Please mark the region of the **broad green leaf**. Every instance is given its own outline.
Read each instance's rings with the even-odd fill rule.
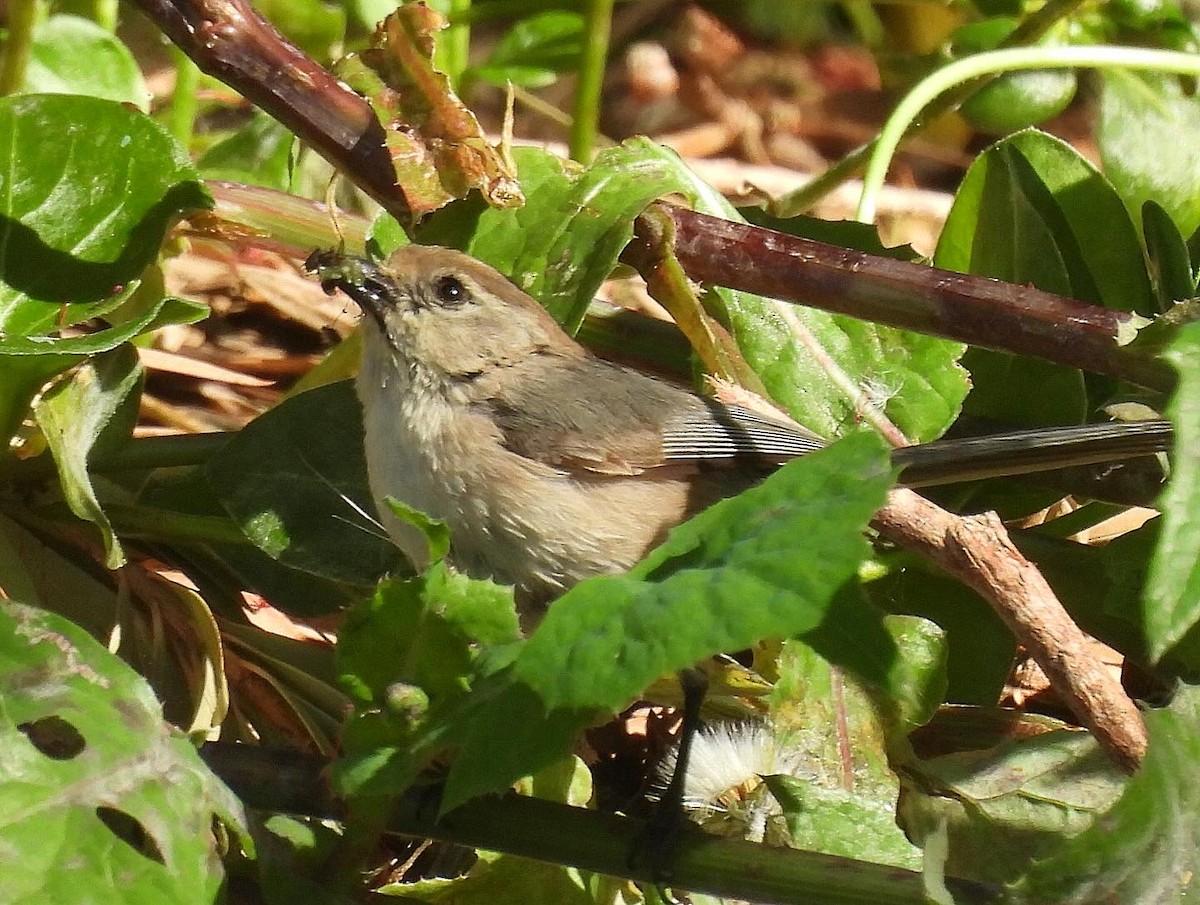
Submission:
[[[209,206],[210,200],[185,152],[164,129],[145,116],[115,102],[86,97],[58,95],[27,95],[0,99],[0,220],[0,334],[26,336],[82,321],[114,308],[121,300],[127,284],[136,279],[157,254],[166,229],[181,213]]]
[[[187,551],[187,569],[194,576],[199,575],[210,599],[215,596],[213,588],[223,588],[235,612],[241,610],[243,590],[251,590],[261,595],[282,611],[291,615],[308,616],[337,613],[362,599],[362,585],[348,585],[290,567],[272,558],[251,543],[248,538],[242,544],[212,543]],[[205,518],[219,515],[232,521],[201,467],[180,469],[158,469],[148,477],[139,489],[137,503],[149,508]],[[219,601],[213,603],[220,610]]]
[[[1032,129],[999,141],[976,159],[960,187],[935,253],[934,263],[941,268],[1023,284],[1125,311],[1153,312],[1155,306],[1138,236],[1119,196],[1105,179],[1067,144]],[[1003,423],[1031,425],[1077,421],[1091,409],[1084,381],[1078,371],[975,348],[966,357],[976,389],[963,406],[968,413]]]
[[[384,582],[370,599],[352,610],[339,633],[339,665],[343,684],[364,700],[382,703],[394,683],[401,682],[421,688],[431,699],[464,692],[476,645],[504,644],[518,640],[519,632],[511,589],[450,572],[444,563],[437,563],[419,577]]]
[[[138,395],[143,374],[136,353],[130,346],[121,346],[114,350],[94,356],[82,365],[70,379],[54,387],[36,406],[36,417],[56,462],[64,495],[69,506],[76,515],[93,523],[99,528],[104,542],[106,567],[114,570],[125,562],[124,552],[97,498],[87,466],[87,459],[111,421],[126,403],[128,397]]]
[[[210,773],[186,738],[163,722],[160,706],[146,683],[77,626],[52,614],[11,603],[0,609],[0,739],[0,844],[9,854],[5,871],[4,900],[13,904],[75,901],[212,903],[224,881],[213,819],[218,819],[250,845],[240,802]]]
[[[1200,560],[1195,553],[1200,547],[1200,458],[1194,452],[1200,448],[1200,323],[1182,327],[1166,356],[1179,373],[1179,382],[1168,411],[1175,428],[1175,455],[1172,461],[1172,476],[1160,503],[1163,514],[1161,538],[1152,560],[1144,601],[1144,618],[1151,660],[1159,660],[1195,626],[1200,618]]]
[[[84,95],[133,105],[145,113],[149,111],[150,93],[135,58],[126,45],[113,34],[90,20],[70,15],[55,15],[38,25],[34,32],[22,93]]]
[[[1083,902],[1170,903],[1186,901],[1200,869],[1200,715],[1200,694],[1194,686],[1183,686],[1169,707],[1144,714],[1150,742],[1148,752],[1139,772],[1127,781],[1118,801],[1086,829],[1053,849],[1038,850],[1026,874],[1009,889],[1008,902],[1046,905]]]
[[[362,446],[363,433],[359,403],[350,383],[343,380],[289,398],[245,427],[206,464],[205,473],[223,505],[260,549],[287,566],[338,581],[370,587],[402,561],[377,519],[368,486]]]
[[[1114,187],[1067,143],[1030,129],[997,143],[977,158],[961,184],[935,254],[937,267],[1031,285],[1045,290],[1124,311],[1152,312],[1151,291],[1137,230]]]
[[[251,120],[231,135],[207,150],[196,164],[206,179],[227,180],[286,191],[291,182],[293,151],[297,144],[296,137],[276,120],[256,110]]]
[[[1102,80],[1097,137],[1106,175],[1119,192],[1134,220],[1140,222],[1142,205],[1152,199],[1170,214],[1181,234],[1189,237],[1200,225],[1200,182],[1195,178],[1200,169],[1200,99],[1174,74],[1109,69],[1100,72]]]
[[[578,67],[584,39],[584,20],[580,13],[563,10],[553,10],[522,19],[510,26],[483,64],[467,71],[469,75],[503,88],[509,82],[531,88],[540,88],[555,83],[560,72]]]
[[[852,584],[867,547],[861,531],[882,500],[889,482],[881,441],[868,435],[850,438],[784,467],[757,487],[712,507],[671,532],[663,544],[627,575],[590,578],[574,587],[554,604],[530,640],[517,653],[512,669],[494,673],[471,697],[445,741],[458,747],[441,806],[445,812],[474,796],[497,790],[567,755],[574,734],[602,715],[619,709],[656,680],[716,653],[746,648],[763,639],[800,635],[830,660],[884,689],[896,668],[897,651],[878,611],[843,589]]]
[[[597,577],[578,584],[555,603],[517,660],[514,674],[537,690],[549,708],[620,708],[656,679],[719,652],[741,650],[764,638],[781,638],[813,632],[828,618],[830,605],[855,574],[867,551],[862,532],[890,485],[882,444],[876,437],[851,438],[785,466],[756,487],[713,506],[670,532],[666,541],[625,576]],[[839,630],[870,639],[869,607],[858,613],[838,611]],[[872,678],[886,665],[870,659],[879,652],[866,643],[858,661],[841,664]],[[876,614],[874,632],[882,632]]]
[[[892,737],[905,738],[913,727],[929,719],[945,694],[945,644],[942,632],[932,623],[913,617],[887,617],[887,627],[898,652],[888,685],[868,688],[798,639],[785,642],[777,662],[779,675],[770,698],[770,732],[777,750],[774,764],[754,772],[778,774],[766,782],[783,809],[788,846],[912,868],[920,866],[920,854],[902,835],[894,820],[899,783],[887,760]],[[728,734],[735,739],[739,730],[733,727]]]
[[[339,789],[350,796],[398,794],[408,788],[432,757],[455,744],[469,721],[469,711],[490,696],[479,690],[480,679],[495,668],[486,661],[491,652],[516,648],[520,634],[511,588],[453,573],[440,560],[419,576],[382,583],[371,598],[351,610],[339,634],[338,657],[339,681],[359,706],[343,734],[342,746],[345,756],[338,769]]]
[[[914,842],[928,848],[931,836],[948,833],[949,855],[944,867],[946,875],[989,882],[1010,882],[1019,878],[1028,864],[1047,855],[1066,838],[1086,830],[1120,795],[1124,777],[1106,758],[1086,732],[1062,729],[1027,738],[1005,741],[992,749],[957,752],[905,765],[906,790],[900,804],[899,821]]]

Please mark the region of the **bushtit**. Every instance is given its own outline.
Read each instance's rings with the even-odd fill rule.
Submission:
[[[412,245],[398,250],[383,266],[333,253],[315,252],[307,262],[328,292],[340,287],[365,310],[362,363],[356,386],[363,408],[367,465],[372,493],[395,541],[418,568],[424,565],[427,544],[414,528],[394,516],[383,501],[389,496],[449,524],[454,565],[469,574],[513,585],[526,612],[548,603],[574,583],[591,575],[627,570],[664,537],[667,530],[714,501],[754,484],[773,466],[823,446],[824,440],[790,423],[699,396],[681,388],[597,358],[571,339],[536,301],[490,267],[456,250]],[[1053,430],[989,437],[990,449],[974,441],[950,441],[896,450],[897,465],[914,468],[982,454],[1040,458],[1054,445]],[[1095,440],[1110,437],[1112,425],[1092,425],[1063,436],[1059,447],[1077,450],[1068,465],[1150,453],[1169,442],[1169,424],[1148,421],[1149,428],[1128,433],[1126,446],[1097,455]]]

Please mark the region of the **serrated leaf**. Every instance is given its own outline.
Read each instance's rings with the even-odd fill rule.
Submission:
[[[235,519],[258,548],[290,567],[363,587],[373,586],[383,575],[400,566],[402,560],[376,518],[367,481],[360,407],[351,383],[343,380],[290,397],[245,427],[205,464],[205,473],[226,511]]]
[[[75,625],[50,613],[10,603],[0,610],[0,695],[6,704],[0,714],[0,793],[0,845],[11,854],[5,870],[5,900],[14,904],[97,899],[114,902],[170,901],[208,905],[224,882],[212,820],[218,818],[250,845],[241,803],[210,773],[186,738],[163,722],[160,707],[144,681]]]
[[[184,150],[155,121],[120,104],[95,98],[60,95],[27,95],[0,99],[0,219],[0,333],[29,336],[57,326],[75,324],[114,308],[129,283],[138,277],[157,254],[168,225],[184,212],[209,206],[210,200]]]
[[[35,414],[55,460],[65,498],[72,512],[98,526],[104,543],[106,567],[114,569],[125,563],[124,553],[112,527],[97,498],[87,467],[87,458],[112,419],[126,403],[127,397],[139,391],[143,373],[135,351],[130,346],[121,346],[114,350],[94,356],[80,367],[70,379],[54,387],[36,406]]]
[[[1200,447],[1200,324],[1193,323],[1181,328],[1165,357],[1178,371],[1179,381],[1167,413],[1174,425],[1176,454],[1172,461],[1172,475],[1160,503],[1163,514],[1160,540],[1152,558],[1143,607],[1145,626],[1151,660],[1158,661],[1200,621],[1200,561],[1195,554],[1200,548],[1200,459],[1193,452]]]
[[[1134,220],[1139,222],[1144,201],[1154,200],[1171,215],[1182,235],[1189,236],[1200,226],[1200,186],[1195,177],[1200,170],[1200,102],[1191,89],[1185,89],[1179,75],[1106,68],[1100,71],[1103,87],[1100,98],[1097,139],[1106,174],[1119,192]]]
[[[536,689],[549,708],[619,708],[654,680],[718,652],[743,649],[764,638],[782,638],[813,631],[826,619],[828,606],[856,572],[867,551],[862,532],[891,483],[881,441],[867,435],[846,440],[785,466],[755,488],[717,504],[670,532],[666,541],[625,576],[592,578],[577,585],[556,602],[517,660],[514,675]]]
[[[90,20],[70,15],[54,15],[38,25],[34,32],[22,93],[34,94],[59,94],[84,95],[133,105],[145,113],[149,111],[150,93],[135,58],[126,45],[113,34]]]

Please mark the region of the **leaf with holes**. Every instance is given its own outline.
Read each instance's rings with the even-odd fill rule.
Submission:
[[[210,772],[187,739],[163,721],[160,706],[144,680],[74,624],[50,613],[11,603],[0,611],[0,798],[0,850],[5,851],[4,900],[10,903],[74,902],[78,901],[212,903],[224,880],[213,826],[216,817],[250,845],[241,804]]]

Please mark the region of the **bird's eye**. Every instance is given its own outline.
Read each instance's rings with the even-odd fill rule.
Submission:
[[[456,277],[449,275],[438,277],[433,286],[435,295],[439,301],[448,306],[458,306],[468,301],[469,297],[468,291],[462,282]]]

